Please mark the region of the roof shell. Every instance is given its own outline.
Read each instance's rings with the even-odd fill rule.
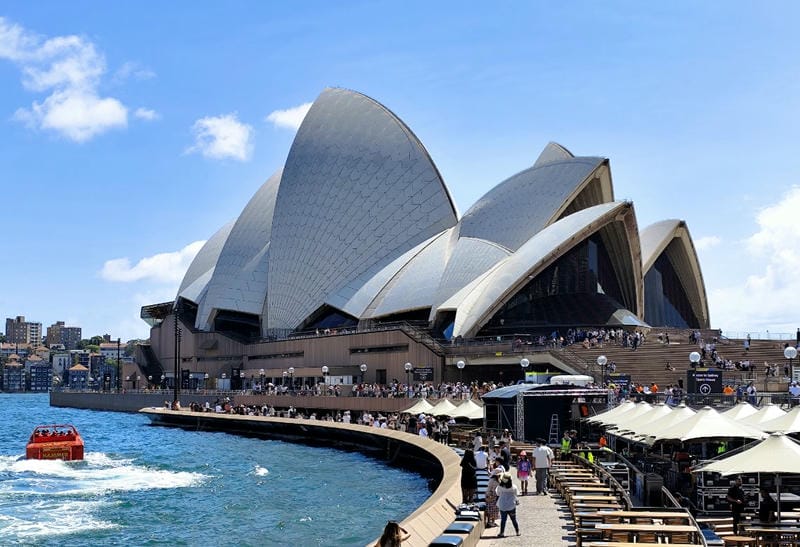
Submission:
[[[627,202],[616,202],[596,206],[572,214],[547,227],[535,235],[516,252],[499,263],[491,270],[465,287],[441,305],[438,311],[457,310],[453,336],[472,337],[506,300],[512,296],[530,279],[534,277],[571,248],[596,231],[632,210],[631,204]],[[641,275],[638,264],[634,264],[634,276]],[[638,247],[638,240],[630,243]]]
[[[313,104],[296,135],[286,163],[275,209],[268,277],[268,306],[266,310],[266,329],[296,328],[333,295],[346,302],[360,289],[352,281],[387,265],[410,249],[456,224],[456,212],[448,191],[424,147],[407,127],[385,107],[364,95],[343,89],[326,89]]]
[[[698,257],[687,225],[684,221],[676,219],[666,219],[650,225],[640,231],[640,237],[642,252],[642,270],[645,277],[660,256],[665,253],[672,264],[679,278],[690,303],[696,316],[700,320],[702,328],[708,328],[710,324],[707,296],[703,277]]]
[[[594,198],[588,206],[614,200],[609,177],[599,177],[600,168],[607,165],[607,159],[596,157],[579,157],[552,161],[535,165],[507,179],[488,192],[471,207],[460,221],[460,236],[492,241],[514,252],[535,234],[559,218],[583,189],[594,180],[605,180],[606,184],[597,183],[605,188],[597,194],[603,197]]]
[[[275,173],[261,186],[248,203],[236,221],[220,252],[213,274],[206,287],[206,293],[199,305],[196,322],[200,328],[211,329],[216,310],[229,310],[253,314],[262,314],[267,288],[267,267],[275,201],[282,175],[280,170]]]

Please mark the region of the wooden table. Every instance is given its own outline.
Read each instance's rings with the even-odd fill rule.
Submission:
[[[681,524],[691,524],[691,514],[684,512],[652,511],[618,510],[604,511],[602,509],[597,512],[599,517],[605,522],[611,522],[611,519],[623,519],[628,520],[634,523],[645,520],[682,521]],[[667,524],[678,524],[675,522],[667,522]]]
[[[796,545],[800,536],[800,529],[795,523],[788,526],[776,526],[772,524],[760,526],[762,525],[745,525],[745,531],[750,535],[754,536],[758,545],[784,544],[788,541],[792,541]]]
[[[653,534],[657,537],[664,537],[669,539],[671,544],[671,539],[674,534],[688,534],[690,541],[697,541],[700,534],[699,529],[692,525],[641,524],[603,523],[604,524],[596,524],[595,528],[603,531],[604,537],[608,534],[610,540],[614,532],[623,532],[627,533],[629,541],[637,541],[640,534],[645,533],[649,533]]]
[[[643,542],[631,542],[609,541],[589,541],[582,544],[585,547],[633,547],[643,545],[662,545],[662,547],[666,545],[680,547],[687,547],[691,546],[702,547],[702,544],[692,543],[678,543],[662,544]]]
[[[756,545],[756,538],[749,536],[729,535],[722,537],[725,547],[745,545],[751,547]]]

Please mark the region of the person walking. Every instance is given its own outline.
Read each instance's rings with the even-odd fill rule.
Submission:
[[[519,479],[521,488],[521,495],[526,496],[528,493],[528,482],[531,470],[531,461],[528,459],[527,452],[524,450],[519,453],[519,457],[516,465],[517,469],[517,478]]]
[[[548,486],[547,488],[549,469],[551,468],[554,457],[553,451],[546,443],[544,439],[538,438],[536,441],[536,446],[532,453],[533,466],[536,482],[536,495],[547,495]]]
[[[736,477],[734,485],[729,488],[726,498],[730,505],[733,523],[733,530],[734,534],[738,534],[740,532],[739,525],[741,521],[741,516],[745,506],[745,495],[743,489],[741,488],[742,482],[741,477]]]
[[[515,529],[516,535],[520,536],[520,531],[516,516],[516,508],[519,502],[518,499],[519,492],[517,487],[513,483],[510,473],[503,473],[496,488],[497,500],[497,507],[500,512],[501,521],[500,525],[499,538],[505,537],[504,533],[507,520],[510,519]]]
[[[477,487],[477,476],[476,472],[477,466],[473,451],[470,449],[465,449],[460,465],[462,469],[461,474],[462,503],[467,504],[473,502]]]
[[[487,486],[485,495],[486,507],[485,515],[486,525],[487,528],[497,526],[496,520],[499,516],[497,501],[498,498],[496,490],[499,485],[499,478],[505,471],[501,465],[492,470]]]

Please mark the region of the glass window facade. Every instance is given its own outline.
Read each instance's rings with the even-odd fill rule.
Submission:
[[[624,306],[619,303],[623,300],[620,286],[607,250],[600,236],[595,234],[569,251],[530,282],[504,305],[488,324],[488,329],[484,334],[496,331],[498,326],[516,331],[545,326],[604,325],[613,313]]]
[[[651,326],[666,326],[680,328],[700,328],[700,323],[694,312],[681,282],[672,264],[664,252],[656,261],[654,265],[646,275],[644,280],[645,292],[645,319]]]

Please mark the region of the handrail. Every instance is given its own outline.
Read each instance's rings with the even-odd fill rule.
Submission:
[[[609,471],[602,466],[600,466],[574,453],[572,456],[586,466],[594,470],[606,480],[608,480],[609,485],[613,485],[616,490],[618,490],[625,504],[627,509],[631,509],[634,505],[627,490],[623,487]]]

